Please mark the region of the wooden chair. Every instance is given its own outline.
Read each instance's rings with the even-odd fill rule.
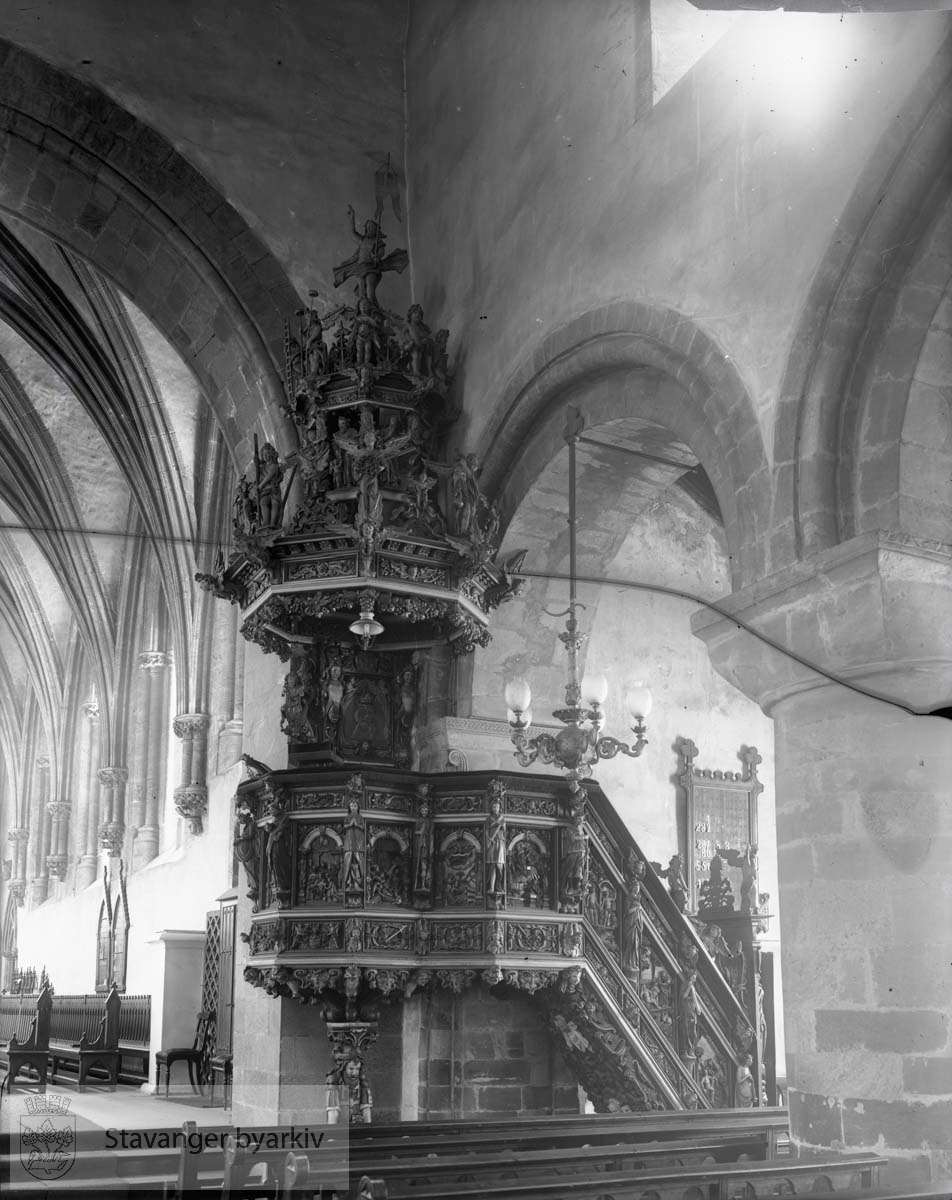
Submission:
[[[8,1071],[3,1081],[9,1091],[19,1071],[28,1065],[37,1072],[40,1091],[45,1092],[47,1081],[50,1029],[53,1003],[49,988],[45,987],[37,998],[29,1034],[22,1042],[11,1036],[6,1048]],[[0,1094],[4,1085],[0,1084]]]
[[[217,1078],[221,1075],[223,1095],[223,1105],[227,1109],[233,1074],[233,1056],[230,1052],[213,1055],[210,1064],[211,1090],[209,1103],[210,1107],[214,1107],[214,1097]]]
[[[209,1059],[214,1040],[215,1024],[215,1013],[211,1011],[202,1011],[197,1014],[196,1033],[191,1047],[176,1047],[159,1050],[156,1054],[156,1091],[161,1087],[161,1070],[165,1067],[165,1096],[169,1095],[171,1066],[181,1061],[186,1063],[190,1082],[193,1092],[197,1090],[203,1094],[203,1084],[207,1081],[209,1072]],[[198,1086],[196,1090],[196,1075]]]

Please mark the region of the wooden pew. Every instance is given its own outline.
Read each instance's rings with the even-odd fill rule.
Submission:
[[[609,1170],[569,1175],[549,1172],[525,1178],[517,1163],[497,1162],[490,1168],[474,1170],[472,1162],[462,1155],[456,1162],[456,1169],[466,1177],[455,1183],[444,1179],[415,1186],[391,1181],[385,1169],[378,1174],[387,1187],[388,1200],[484,1200],[554,1200],[663,1200],[733,1200],[751,1195],[797,1195],[814,1191],[841,1192],[855,1188],[862,1194],[878,1185],[880,1170],[888,1161],[874,1154],[854,1154],[825,1159],[766,1161],[639,1169]],[[421,1179],[435,1165],[422,1160],[416,1165]],[[444,1171],[449,1163],[439,1164]]]
[[[25,1067],[32,1067],[37,1074],[41,1092],[47,1091],[47,1063],[49,1055],[49,1023],[53,1013],[53,998],[48,988],[44,988],[36,998],[36,1015],[32,1019],[28,1035],[22,1041],[12,1037],[6,1047],[7,1073],[4,1081],[9,1092],[18,1073]],[[0,1092],[5,1089],[0,1084]]]
[[[952,1185],[940,1185],[934,1183],[895,1188],[858,1190],[851,1189],[835,1191],[836,1200],[952,1200]],[[364,1176],[359,1182],[354,1200],[391,1200],[385,1182],[381,1179],[373,1179]]]
[[[544,1148],[556,1140],[575,1140],[579,1145],[597,1138],[601,1141],[629,1139],[652,1140],[718,1132],[762,1131],[767,1143],[765,1157],[774,1158],[788,1145],[789,1119],[786,1109],[758,1108],[724,1110],[688,1110],[664,1112],[531,1117],[485,1121],[471,1118],[445,1121],[405,1122],[351,1127],[352,1146],[376,1146],[388,1142],[395,1146],[403,1142],[463,1145],[471,1142],[488,1141],[495,1146],[518,1144],[525,1148]]]
[[[450,1183],[474,1176],[489,1178],[515,1173],[521,1179],[545,1176],[593,1175],[597,1172],[639,1171],[652,1167],[669,1167],[765,1160],[764,1143],[748,1135],[714,1136],[707,1137],[607,1144],[594,1146],[556,1145],[534,1150],[491,1149],[484,1143],[482,1153],[450,1151],[436,1157],[420,1154],[389,1161],[357,1152],[351,1153],[351,1174],[384,1175],[390,1188],[409,1187],[422,1180],[429,1184],[445,1181]]]
[[[50,1046],[50,1079],[54,1081],[58,1070],[63,1063],[75,1063],[77,1067],[78,1088],[81,1092],[90,1072],[95,1066],[105,1071],[111,1090],[115,1091],[118,1084],[120,1058],[119,1039],[119,1017],[121,1002],[118,990],[114,984],[105,998],[102,1016],[96,1036],[91,1038],[87,1030],[83,1029],[78,1043],[70,1045],[59,1042]]]
[[[594,1167],[643,1151],[644,1165],[711,1159],[732,1161],[744,1156],[760,1160],[776,1156],[777,1142],[787,1129],[786,1112],[742,1109],[721,1111],[598,1115],[483,1122],[471,1120],[428,1123],[406,1122],[374,1126],[351,1126],[348,1133],[352,1185],[364,1174],[373,1179],[382,1176],[390,1164],[400,1163],[399,1173],[419,1174],[418,1161],[426,1158],[428,1167],[438,1160],[485,1154],[498,1163],[502,1154],[527,1153],[526,1171],[532,1164],[550,1166],[556,1154],[567,1164],[578,1159],[580,1146]],[[278,1149],[252,1155],[235,1144],[225,1174],[223,1195],[238,1194],[249,1200],[248,1192],[239,1192],[255,1167],[268,1173],[262,1192],[280,1185],[287,1150]],[[176,1189],[179,1195],[189,1195],[198,1189],[199,1169],[208,1167],[209,1155],[197,1156],[181,1151]],[[334,1127],[321,1127],[328,1152],[334,1139]],[[284,1132],[280,1128],[256,1128],[244,1131],[255,1135]],[[403,1167],[406,1160],[416,1160],[417,1166]],[[182,1126],[187,1137],[192,1126]]]
[[[371,1168],[388,1157],[463,1152],[491,1148],[495,1151],[547,1149],[557,1146],[605,1145],[622,1142],[651,1142],[674,1138],[687,1138],[745,1136],[755,1141],[749,1153],[756,1158],[777,1158],[787,1148],[788,1120],[785,1110],[737,1110],[580,1116],[568,1118],[526,1118],[502,1123],[477,1121],[421,1123],[352,1127],[351,1132],[351,1156]]]
[[[9,1092],[20,1070],[28,1066],[33,1068],[37,1073],[40,1091],[45,1092],[47,1081],[51,1016],[52,1012],[52,997],[48,986],[44,988],[36,999],[35,1014],[32,1018],[29,1032],[25,1038],[11,1037],[3,1053],[9,1068],[0,1089],[1,1094],[5,1083]]]
[[[299,1196],[303,1193],[310,1195],[326,1192],[329,1197],[338,1193],[328,1184],[333,1173],[342,1183],[345,1195],[350,1190],[347,1181],[349,1139],[345,1136],[334,1139],[334,1127],[325,1127],[314,1132],[325,1135],[320,1156],[307,1156],[281,1147],[272,1149],[252,1148],[241,1145],[236,1137],[226,1139],[224,1155],[224,1172],[221,1189],[221,1200],[272,1200],[281,1188]],[[247,1134],[262,1135],[289,1133],[287,1129],[242,1131]],[[335,1171],[335,1149],[338,1153]]]

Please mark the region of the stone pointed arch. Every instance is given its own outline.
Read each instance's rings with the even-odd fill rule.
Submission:
[[[952,184],[952,110],[947,103],[952,74],[952,45],[946,43],[922,78],[891,130],[882,138],[841,215],[827,253],[810,288],[792,344],[780,392],[774,436],[774,457],[777,485],[773,525],[779,567],[836,544],[855,532],[856,461],[863,455],[856,441],[869,360],[879,350],[878,340],[887,331],[903,281],[940,212]],[[903,357],[914,361],[914,351],[907,346]]]
[[[504,521],[508,521],[536,476],[562,445],[565,408],[578,405],[590,425],[625,416],[638,416],[664,426],[694,451],[712,484],[725,525],[735,587],[760,577],[769,563],[770,472],[754,404],[736,368],[711,336],[689,318],[673,310],[633,301],[617,303],[585,314],[553,333],[511,381],[499,410],[502,415],[488,433],[482,450],[484,490],[497,496]],[[602,386],[609,379],[618,387]]]
[[[278,365],[282,359],[284,316],[299,303],[282,267],[224,198],[165,139],[103,94],[9,43],[0,42],[0,209],[10,212],[86,259],[135,301],[193,369],[222,427],[232,458],[244,461],[244,440],[257,424],[279,447],[290,449],[289,434],[277,411],[283,397]]]

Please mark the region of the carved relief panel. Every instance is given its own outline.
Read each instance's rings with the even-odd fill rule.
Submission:
[[[509,836],[507,878],[508,907],[543,907],[551,905],[552,881],[552,830],[528,829],[509,825]]]
[[[410,849],[413,833],[411,825],[383,824],[369,824],[367,828],[367,862],[366,901],[367,905],[406,905],[409,901],[409,884]]]
[[[598,932],[607,947],[614,955],[618,955],[619,897],[618,888],[605,865],[597,853],[591,852],[588,875],[583,907],[585,915]]]
[[[343,904],[342,873],[343,851],[343,826],[339,823],[316,824],[305,824],[300,826],[297,878],[297,904],[303,906],[317,904]]]
[[[438,890],[439,902],[446,906],[471,906],[484,904],[484,897],[482,829],[475,827],[441,827],[438,831]]]

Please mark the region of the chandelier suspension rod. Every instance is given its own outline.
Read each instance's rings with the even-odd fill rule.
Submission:
[[[578,707],[580,700],[580,685],[578,675],[577,653],[579,646],[577,614],[576,547],[577,521],[576,490],[576,444],[584,424],[580,412],[576,409],[570,409],[567,415],[565,435],[569,453],[569,486],[568,509],[570,584],[569,611],[564,638],[568,654],[569,669],[565,695],[567,708]]]

